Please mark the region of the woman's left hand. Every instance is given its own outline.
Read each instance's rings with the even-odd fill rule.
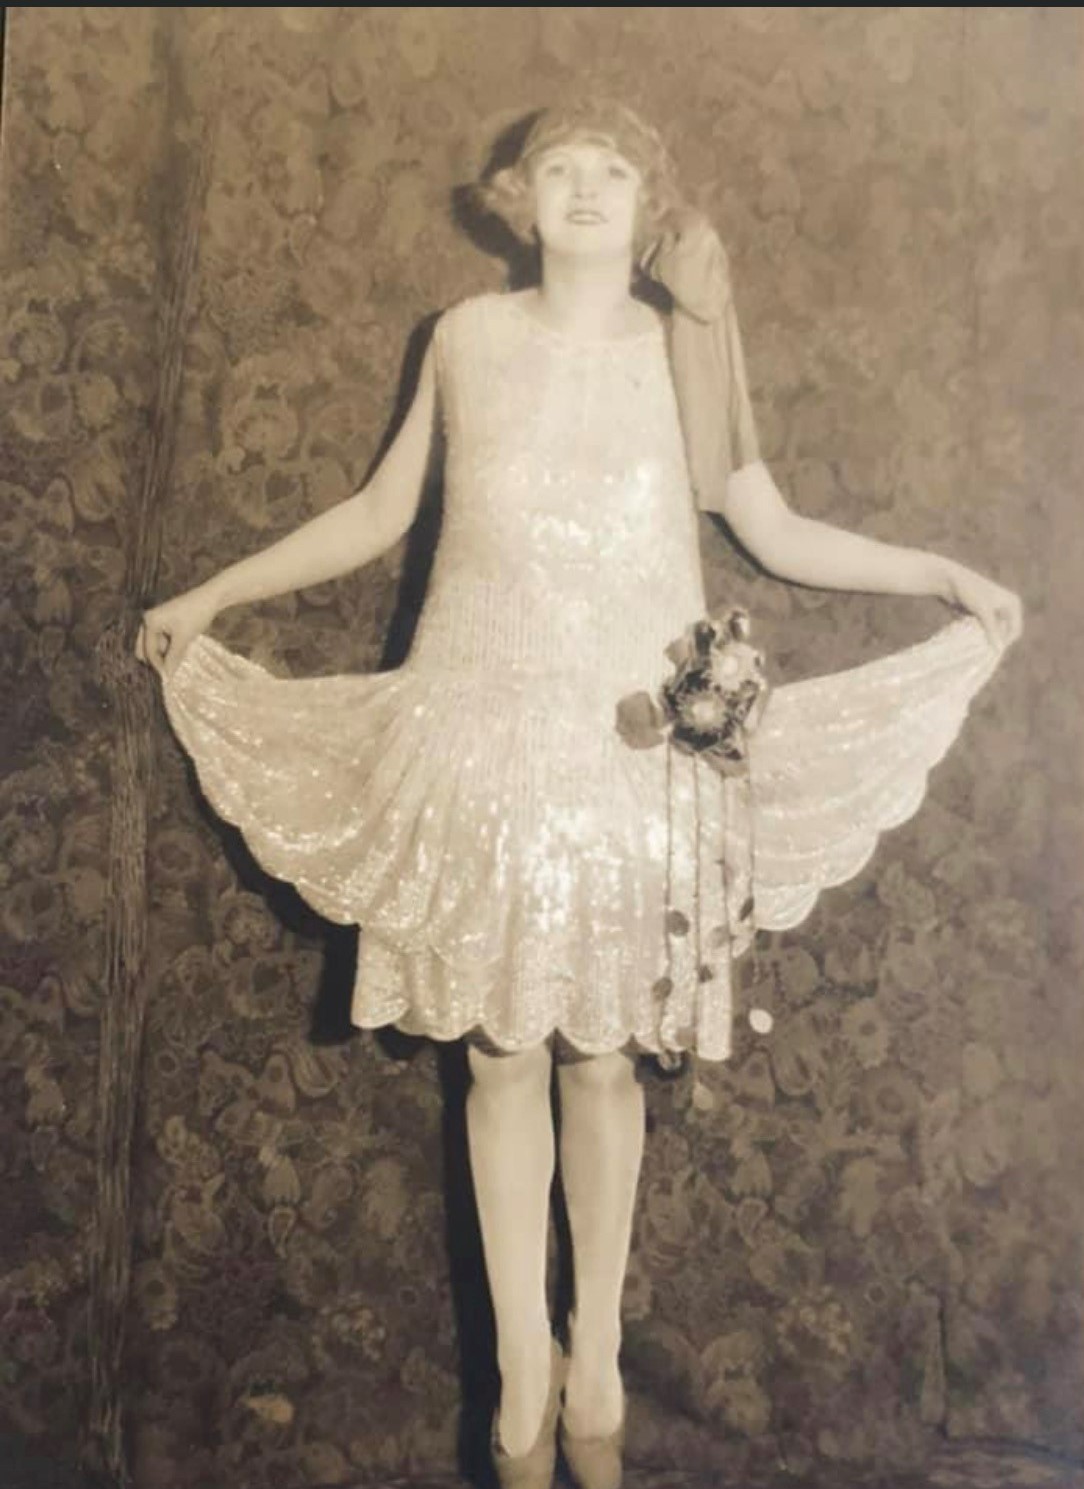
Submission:
[[[1006,647],[1018,638],[1022,630],[1023,621],[1021,600],[1015,593],[961,564],[949,561],[941,594],[947,601],[972,613],[981,623],[991,644],[999,648]]]

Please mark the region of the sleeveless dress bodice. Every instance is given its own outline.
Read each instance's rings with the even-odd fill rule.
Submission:
[[[663,664],[663,648],[704,609],[696,528],[662,326],[618,341],[580,342],[542,326],[512,296],[492,295],[459,307],[443,319],[436,334],[438,378],[447,444],[445,515],[431,586],[413,651],[418,664],[585,679],[605,710],[614,686],[641,687]]]

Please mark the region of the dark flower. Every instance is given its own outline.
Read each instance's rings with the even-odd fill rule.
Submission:
[[[698,620],[667,652],[676,669],[662,686],[659,701],[664,718],[671,724],[671,742],[682,752],[704,756],[706,763],[723,773],[738,773],[746,770],[747,736],[756,728],[767,694],[762,655],[748,643],[749,626],[746,612],[734,610],[721,620]]]

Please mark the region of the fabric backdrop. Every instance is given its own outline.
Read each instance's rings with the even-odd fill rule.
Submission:
[[[1079,1151],[1081,912],[1079,431],[1082,426],[1081,15],[1079,8],[315,8],[9,9],[3,123],[2,513],[2,832],[0,1402],[9,1424],[59,1450],[78,1436],[87,1369],[86,1306],[114,720],[93,663],[98,638],[117,618],[155,377],[156,315],[203,121],[216,112],[159,588],[164,599],[355,491],[403,404],[432,312],[503,282],[504,266],[462,228],[453,190],[477,172],[496,133],[531,107],[593,85],[622,96],[665,129],[692,197],[713,216],[730,248],[765,458],[799,510],[878,536],[940,549],[1004,578],[1025,596],[1028,631],[979,703],[920,814],[798,931],[768,938],[744,971],[741,1007],[769,1006],[771,1035],[740,1025],[717,1112],[692,1113],[684,1087],[651,1084],[649,1137],[626,1301],[632,1463],[717,1467],[920,1461],[938,1436],[1020,1440],[1064,1455],[1084,1452]],[[205,807],[159,709],[147,859],[149,1004],[137,1132],[125,1408],[138,1489],[328,1485],[470,1460],[493,1395],[489,1320],[463,1146],[461,1054],[347,1029],[354,943],[265,876]],[[428,513],[410,543],[351,578],[221,617],[215,635],[283,671],[368,669],[404,655],[434,527]],[[841,667],[930,632],[945,616],[935,603],[804,592],[759,575],[705,518],[703,550],[712,600],[747,603],[777,680]],[[568,1277],[555,1246],[554,1287],[565,1297]]]

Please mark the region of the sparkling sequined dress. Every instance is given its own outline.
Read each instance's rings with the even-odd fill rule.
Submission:
[[[615,705],[625,694],[656,687],[669,669],[664,648],[705,611],[695,519],[662,326],[628,338],[586,344],[542,327],[513,297],[487,294],[446,312],[435,333],[439,394],[447,441],[445,517],[424,611],[406,664],[383,674],[281,679],[203,636],[192,644],[164,691],[169,716],[216,811],[241,828],[256,858],[331,920],[362,926],[352,1020],[449,1039],[477,1029],[505,1050],[533,1045],[557,1029],[582,1052],[693,1047],[704,1059],[725,1059],[731,1046],[730,962],[749,939],[739,915],[752,890],[760,927],[796,925],[823,888],[858,872],[881,830],[907,818],[921,801],[927,772],[959,731],[969,700],[998,661],[974,622],[956,622],[922,645],[849,672],[777,688],[753,743],[751,780],[727,783],[676,751],[631,749],[615,730]],[[673,935],[675,908],[690,927]]]

